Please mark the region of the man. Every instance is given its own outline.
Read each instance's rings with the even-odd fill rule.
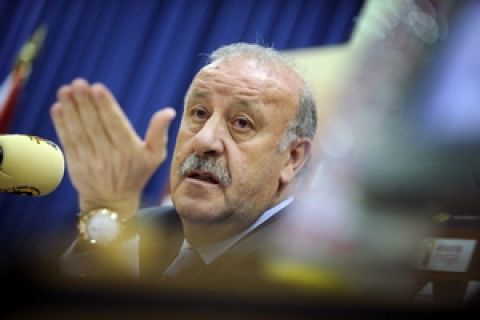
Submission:
[[[311,92],[306,83],[282,55],[272,49],[256,45],[239,43],[225,46],[212,53],[210,63],[200,70],[193,80],[186,94],[181,125],[178,134],[170,172],[172,208],[162,209],[158,208],[144,209],[137,215],[142,189],[151,175],[165,159],[168,125],[176,114],[168,107],[153,115],[144,140],[139,138],[110,92],[101,84],[91,84],[80,78],[58,90],[58,101],[51,107],[51,115],[65,153],[70,177],[79,195],[81,237],[67,253],[62,262],[64,271],[69,274],[108,274],[112,265],[129,264],[133,273],[156,278],[189,278],[208,279],[222,274],[228,276],[241,269],[239,265],[246,261],[252,262],[258,248],[267,243],[260,238],[284,215],[285,209],[292,201],[294,180],[308,159],[316,125],[316,109]],[[195,254],[198,265],[188,272],[180,274],[178,265],[186,252]],[[117,259],[106,258],[97,247],[120,247]],[[127,227],[122,228],[116,225],[120,219]]]

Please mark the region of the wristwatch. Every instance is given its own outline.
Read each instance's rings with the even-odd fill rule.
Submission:
[[[80,238],[94,245],[107,246],[116,240],[120,235],[122,227],[122,224],[117,213],[107,208],[99,208],[101,209],[96,209],[86,212],[80,212],[77,226]]]

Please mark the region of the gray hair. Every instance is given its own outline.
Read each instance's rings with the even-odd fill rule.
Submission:
[[[300,138],[306,137],[312,139],[314,138],[317,124],[317,113],[315,99],[312,91],[304,80],[299,93],[298,112],[296,119],[293,120],[280,143],[278,148],[280,152],[285,151],[291,143]],[[303,78],[299,73],[291,60],[280,52],[272,48],[262,46],[257,44],[239,43],[235,43],[221,47],[210,54],[210,63],[228,57],[236,57],[234,56],[254,58],[260,64],[278,65],[290,69],[303,80]]]

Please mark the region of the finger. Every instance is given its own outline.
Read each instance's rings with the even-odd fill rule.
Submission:
[[[112,146],[112,142],[108,132],[105,132],[103,124],[100,116],[94,103],[89,84],[83,79],[77,79],[72,82],[72,92],[75,102],[78,114],[80,118],[86,135],[90,143],[94,147],[96,154],[110,150]]]
[[[52,106],[50,110],[50,115],[54,125],[55,130],[62,146],[65,152],[70,154],[70,153],[74,152],[74,148],[75,144],[71,140],[71,136],[69,135],[67,127],[64,120],[62,107],[60,103],[56,101]]]
[[[133,128],[127,117],[109,90],[102,84],[94,84],[91,91],[96,107],[102,121],[104,131],[108,133],[112,142],[117,148],[122,149],[127,145],[132,145],[140,142],[140,139]]]
[[[171,108],[166,108],[162,110],[155,113],[152,117],[148,128],[145,137],[145,142],[146,146],[155,156],[164,157],[166,154],[166,145],[168,141],[168,130],[173,119],[175,118],[176,114],[175,110]]]
[[[62,86],[58,91],[57,95],[59,101],[62,106],[62,115],[64,119],[64,126],[69,136],[68,143],[75,145],[75,149],[83,149],[89,153],[93,153],[93,149],[91,144],[85,133],[84,129],[82,125],[81,120],[78,114],[73,100],[71,86]]]

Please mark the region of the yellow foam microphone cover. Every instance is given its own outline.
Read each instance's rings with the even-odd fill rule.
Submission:
[[[63,154],[59,147],[53,142],[35,136],[27,135],[13,134],[11,135],[0,135],[0,192],[8,192],[27,195],[36,196],[46,195],[56,189],[63,177],[65,164]]]

